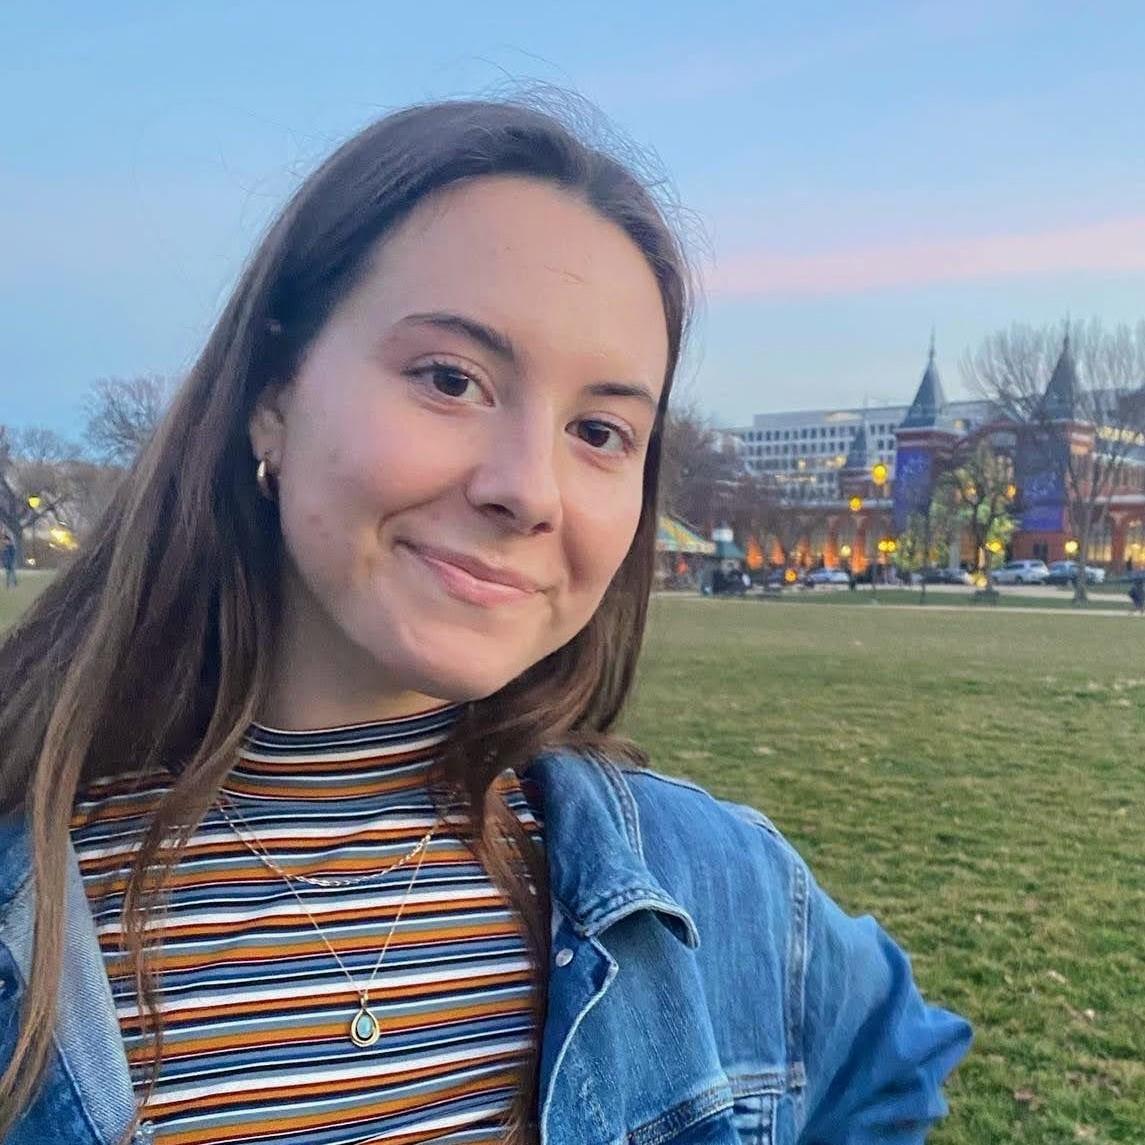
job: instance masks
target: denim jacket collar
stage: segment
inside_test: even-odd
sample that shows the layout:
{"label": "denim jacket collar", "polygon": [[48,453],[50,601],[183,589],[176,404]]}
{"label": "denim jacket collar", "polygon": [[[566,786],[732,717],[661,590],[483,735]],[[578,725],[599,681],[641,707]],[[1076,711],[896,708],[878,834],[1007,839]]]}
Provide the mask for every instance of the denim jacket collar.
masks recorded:
{"label": "denim jacket collar", "polygon": [[544,754],[532,762],[526,774],[537,783],[542,793],[545,843],[549,863],[550,893],[554,903],[580,937],[593,939],[619,920],[639,910],[652,910],[674,936],[691,949],[700,945],[697,925],[687,910],[660,885],[645,861],[636,806],[632,793],[621,771],[610,761],[563,751]]}

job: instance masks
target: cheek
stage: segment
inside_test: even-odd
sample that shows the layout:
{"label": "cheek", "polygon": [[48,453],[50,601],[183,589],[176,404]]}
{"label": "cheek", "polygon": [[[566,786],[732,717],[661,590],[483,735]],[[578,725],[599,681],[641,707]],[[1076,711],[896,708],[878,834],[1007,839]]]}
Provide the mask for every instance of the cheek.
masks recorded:
{"label": "cheek", "polygon": [[570,563],[575,587],[601,595],[620,566],[630,548],[639,521],[643,492],[639,486],[610,496],[587,500],[571,509],[569,516]]}

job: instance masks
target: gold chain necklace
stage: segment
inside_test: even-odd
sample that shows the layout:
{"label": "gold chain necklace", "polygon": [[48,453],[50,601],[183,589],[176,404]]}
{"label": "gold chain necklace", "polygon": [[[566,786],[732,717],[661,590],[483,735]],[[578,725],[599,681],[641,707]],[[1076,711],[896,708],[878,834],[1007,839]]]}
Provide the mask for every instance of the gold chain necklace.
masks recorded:
{"label": "gold chain necklace", "polygon": [[[349,1026],[349,1036],[354,1045],[363,1048],[373,1045],[381,1035],[381,1024],[369,1007],[369,994],[424,861],[428,843],[437,829],[437,824],[421,839],[412,852],[397,863],[391,865],[386,871],[394,870],[414,854],[420,852],[414,871],[365,988],[358,986],[294,886],[295,879],[275,864],[259,843],[252,842],[254,836],[246,837],[250,830],[238,809],[230,802],[231,810],[246,830],[241,832],[236,823],[222,806],[220,801],[217,806],[236,837],[266,865],[283,879],[323,943],[358,996],[360,1005]],[[380,873],[375,872],[368,877],[378,878]]]}
{"label": "gold chain necklace", "polygon": [[[391,864],[362,875],[342,878],[309,876],[301,874],[290,874],[279,866],[257,838],[231,798],[224,792],[219,792],[217,804],[218,809],[239,839],[261,862],[282,878],[326,889],[333,889],[360,885],[382,877],[406,864],[423,848],[427,845],[436,827],[427,832],[409,852]],[[245,831],[240,831],[228,812],[227,807],[242,824]]]}

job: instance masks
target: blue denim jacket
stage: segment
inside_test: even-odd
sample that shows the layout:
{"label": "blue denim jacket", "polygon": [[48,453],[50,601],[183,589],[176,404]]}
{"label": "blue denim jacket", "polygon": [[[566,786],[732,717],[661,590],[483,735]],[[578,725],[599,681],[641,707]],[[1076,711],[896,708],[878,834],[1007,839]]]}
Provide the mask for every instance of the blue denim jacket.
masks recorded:
{"label": "blue denim jacket", "polygon": [[[965,1020],[922,1001],[902,950],[868,917],[851,919],[817,886],[804,863],[763,814],[717,800],[691,784],[649,772],[594,762],[568,752],[541,756],[529,769],[542,794],[552,898],[549,1005],[541,1043],[539,1118],[542,1142],[559,1145],[900,1145],[923,1141],[929,1125],[946,1112],[940,1084],[968,1049],[971,1033]],[[134,1101],[123,1045],[77,864],[72,855],[67,899],[68,935],[54,1054],[38,1098],[5,1140],[7,1145],[116,1145],[132,1118]],[[33,892],[24,822],[0,819],[0,1064],[12,1055],[30,958]],[[138,1145],[152,1140],[146,1121],[133,1137]]]}

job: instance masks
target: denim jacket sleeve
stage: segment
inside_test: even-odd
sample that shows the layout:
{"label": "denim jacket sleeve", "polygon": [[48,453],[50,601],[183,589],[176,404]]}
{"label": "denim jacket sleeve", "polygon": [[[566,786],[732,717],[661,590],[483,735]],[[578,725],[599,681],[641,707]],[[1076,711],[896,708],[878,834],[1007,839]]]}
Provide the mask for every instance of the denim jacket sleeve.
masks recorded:
{"label": "denim jacket sleeve", "polygon": [[811,879],[808,915],[808,956],[806,988],[805,1064],[807,1068],[806,1119],[798,1145],[912,1145],[923,1142],[931,1125],[948,1112],[941,1085],[970,1047],[971,1026],[957,1015],[926,1003],[915,986],[908,957],[871,917],[848,917]]}

